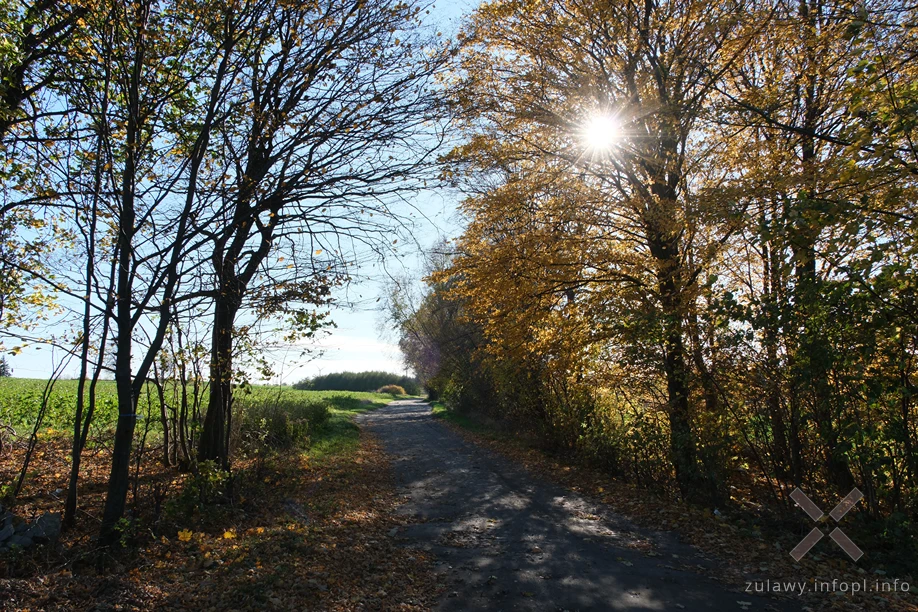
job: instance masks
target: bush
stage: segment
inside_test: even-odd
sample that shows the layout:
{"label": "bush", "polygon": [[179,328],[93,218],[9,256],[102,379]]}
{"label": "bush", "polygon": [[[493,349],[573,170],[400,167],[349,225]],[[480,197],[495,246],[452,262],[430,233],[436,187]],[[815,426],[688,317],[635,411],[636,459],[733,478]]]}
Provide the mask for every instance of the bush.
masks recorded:
{"label": "bush", "polygon": [[397,395],[406,395],[405,389],[399,385],[390,384],[382,387],[377,390],[377,394],[378,393]]}
{"label": "bush", "polygon": [[293,448],[306,448],[309,443],[310,435],[330,418],[330,402],[326,399],[306,399],[282,397],[271,399],[262,399],[246,398],[240,402],[236,417],[239,423],[238,440],[245,451],[256,451],[265,449],[282,450]]}
{"label": "bush", "polygon": [[[197,519],[203,516],[213,517],[215,510],[214,505],[228,502],[232,495],[233,479],[229,472],[223,471],[215,461],[202,461],[188,477],[177,495],[168,499],[164,508],[166,520],[184,525],[192,518]],[[125,539],[131,539],[131,534],[137,527],[129,521],[119,525],[123,546]]]}
{"label": "bush", "polygon": [[226,499],[231,485],[229,472],[224,471],[214,461],[204,461],[198,465],[196,471],[186,479],[180,492],[176,497],[169,500],[165,506],[166,515],[174,519],[186,519],[190,516],[198,514],[204,511],[205,507],[210,506]]}

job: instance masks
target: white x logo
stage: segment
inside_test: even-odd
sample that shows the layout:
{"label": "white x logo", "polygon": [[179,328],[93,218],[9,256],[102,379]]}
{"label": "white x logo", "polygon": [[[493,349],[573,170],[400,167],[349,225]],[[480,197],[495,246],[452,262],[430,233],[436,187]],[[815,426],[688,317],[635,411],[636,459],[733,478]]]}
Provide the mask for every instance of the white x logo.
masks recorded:
{"label": "white x logo", "polygon": [[[856,561],[865,553],[845,534],[837,526],[828,536],[855,561]],[[791,551],[790,555],[798,562],[823,538],[824,534],[817,526]],[[795,488],[790,497],[797,505],[803,509],[812,520],[817,521],[823,518],[824,514],[800,488]],[[847,512],[857,504],[863,497],[862,492],[855,488],[828,514],[838,523]]]}

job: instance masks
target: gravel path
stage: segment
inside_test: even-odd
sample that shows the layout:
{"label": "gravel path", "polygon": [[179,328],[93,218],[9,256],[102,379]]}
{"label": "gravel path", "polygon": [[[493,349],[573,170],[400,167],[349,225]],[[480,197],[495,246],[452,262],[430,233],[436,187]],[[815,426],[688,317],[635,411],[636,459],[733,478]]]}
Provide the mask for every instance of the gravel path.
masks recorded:
{"label": "gravel path", "polygon": [[[437,571],[443,574],[448,590],[438,608],[442,610],[674,610],[798,610],[785,602],[732,591],[699,574],[678,569],[687,566],[709,569],[716,565],[692,548],[679,543],[671,533],[647,531],[561,487],[537,479],[522,468],[463,439],[431,416],[429,405],[417,400],[404,400],[360,416],[357,422],[377,435],[395,461],[395,471],[406,502],[400,510],[419,521],[392,534],[410,545],[429,550],[438,560]],[[649,553],[648,542],[652,540],[654,552]]]}

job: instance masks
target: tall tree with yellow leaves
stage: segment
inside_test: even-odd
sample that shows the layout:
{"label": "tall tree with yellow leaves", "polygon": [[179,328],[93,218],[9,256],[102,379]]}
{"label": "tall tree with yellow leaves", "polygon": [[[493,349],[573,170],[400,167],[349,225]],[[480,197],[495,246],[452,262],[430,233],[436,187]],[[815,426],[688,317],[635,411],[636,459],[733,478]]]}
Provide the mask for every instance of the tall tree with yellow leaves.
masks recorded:
{"label": "tall tree with yellow leaves", "polygon": [[[553,251],[551,241],[535,239],[531,266],[552,269],[561,281],[548,284],[562,294],[582,287],[591,298],[626,286],[635,299],[632,310],[648,309],[650,328],[655,329],[659,366],[665,378],[671,456],[680,490],[685,498],[709,501],[718,498],[718,483],[702,468],[693,421],[690,356],[687,324],[705,265],[735,228],[712,220],[728,218],[703,200],[705,162],[715,151],[702,139],[698,121],[708,109],[722,73],[742,55],[762,24],[747,25],[738,16],[751,7],[737,3],[710,3],[676,0],[656,3],[604,3],[587,1],[493,2],[480,7],[470,25],[457,92],[467,127],[468,143],[452,152],[458,168],[473,174],[503,177],[502,191],[514,191],[528,203],[544,198],[549,191],[565,190],[573,200],[580,229],[561,231],[564,247]],[[581,249],[599,246],[600,254],[588,254]],[[488,196],[477,201],[486,208],[494,199]],[[610,315],[593,310],[594,322]],[[523,193],[534,185],[540,195]],[[615,300],[597,297],[597,305]],[[562,253],[567,261],[555,260]]]}

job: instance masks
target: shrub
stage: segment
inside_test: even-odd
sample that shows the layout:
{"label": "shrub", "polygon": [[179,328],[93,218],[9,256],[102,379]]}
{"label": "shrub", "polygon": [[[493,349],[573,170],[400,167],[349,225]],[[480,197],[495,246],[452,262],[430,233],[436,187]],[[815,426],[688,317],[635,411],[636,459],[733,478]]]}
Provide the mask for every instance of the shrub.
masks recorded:
{"label": "shrub", "polygon": [[330,414],[330,402],[325,398],[304,399],[281,396],[273,399],[261,399],[247,398],[240,402],[236,417],[239,423],[238,439],[244,450],[257,451],[265,449],[282,450],[308,447],[310,435],[318,428],[328,421]]}
{"label": "shrub", "polygon": [[377,390],[377,393],[392,394],[393,396],[398,395],[406,395],[405,389],[398,385],[390,384],[382,387]]}
{"label": "shrub", "polygon": [[214,461],[204,461],[198,465],[195,473],[187,478],[179,494],[174,498],[169,500],[165,509],[167,515],[175,519],[182,518],[202,512],[204,508],[225,499],[229,492],[230,484],[230,473],[223,471]]}

